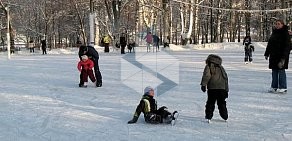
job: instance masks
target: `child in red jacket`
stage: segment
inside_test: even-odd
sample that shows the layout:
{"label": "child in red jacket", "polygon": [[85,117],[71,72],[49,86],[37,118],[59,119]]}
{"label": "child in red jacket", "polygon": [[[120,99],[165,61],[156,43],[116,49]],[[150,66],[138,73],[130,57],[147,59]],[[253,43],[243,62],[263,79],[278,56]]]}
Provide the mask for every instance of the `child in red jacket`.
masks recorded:
{"label": "child in red jacket", "polygon": [[86,55],[82,55],[81,58],[82,60],[78,62],[78,63],[77,67],[80,72],[81,72],[80,76],[81,80],[80,82],[84,82],[79,84],[79,87],[85,87],[86,89],[88,82],[88,76],[92,82],[95,83],[96,83],[96,80],[94,76],[92,68],[94,67],[94,64],[92,60],[88,59],[88,56]]}

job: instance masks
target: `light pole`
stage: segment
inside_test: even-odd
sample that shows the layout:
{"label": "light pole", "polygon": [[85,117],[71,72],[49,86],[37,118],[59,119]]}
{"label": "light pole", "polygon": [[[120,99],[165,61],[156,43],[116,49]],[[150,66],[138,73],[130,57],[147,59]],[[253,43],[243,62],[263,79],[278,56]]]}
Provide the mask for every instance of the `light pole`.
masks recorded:
{"label": "light pole", "polygon": [[94,1],[92,0],[90,0],[90,6],[89,21],[89,31],[90,29],[89,33],[90,37],[89,40],[89,44],[93,46],[94,46],[95,42],[94,41],[94,28],[95,20],[94,5]]}
{"label": "light pole", "polygon": [[7,46],[8,58],[9,60],[11,58],[10,53],[11,55],[10,50],[10,31],[9,26],[10,28],[9,21],[10,18],[9,13],[9,7],[4,8],[6,9],[7,13]]}

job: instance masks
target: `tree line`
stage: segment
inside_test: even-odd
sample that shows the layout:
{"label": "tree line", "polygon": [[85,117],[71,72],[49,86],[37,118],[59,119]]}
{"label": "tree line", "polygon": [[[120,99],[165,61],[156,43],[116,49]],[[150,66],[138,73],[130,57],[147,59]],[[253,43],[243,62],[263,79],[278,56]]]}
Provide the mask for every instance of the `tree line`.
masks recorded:
{"label": "tree line", "polygon": [[142,39],[145,34],[150,31],[160,37],[162,42],[169,42],[177,44],[184,44],[188,43],[197,44],[225,42],[240,42],[244,36],[251,36],[254,41],[267,41],[271,33],[275,19],[282,19],[288,24],[291,30],[292,18],[292,0],[24,0],[0,0],[0,7],[1,19],[0,23],[1,31],[1,42],[3,45],[6,39],[7,26],[7,14],[10,14],[10,23],[9,30],[12,41],[21,40],[28,42],[32,40],[36,42],[46,39],[49,47],[54,48],[75,46],[77,39],[88,44],[89,36],[89,22],[90,14],[94,14],[94,28],[95,44],[99,44],[102,36],[107,34],[111,35],[114,40],[121,33],[126,33],[131,40],[138,41]]}

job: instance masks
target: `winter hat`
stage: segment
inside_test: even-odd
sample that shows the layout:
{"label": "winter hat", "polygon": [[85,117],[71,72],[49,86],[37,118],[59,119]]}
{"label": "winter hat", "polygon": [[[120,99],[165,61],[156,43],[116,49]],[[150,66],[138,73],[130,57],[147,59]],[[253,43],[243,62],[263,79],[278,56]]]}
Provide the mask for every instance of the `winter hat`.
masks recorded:
{"label": "winter hat", "polygon": [[88,58],[88,56],[87,55],[83,55],[81,56],[82,60],[87,60]]}
{"label": "winter hat", "polygon": [[151,86],[147,86],[144,90],[144,94],[145,94],[149,95],[149,93],[152,89],[154,92],[154,90]]}
{"label": "winter hat", "polygon": [[210,54],[207,58],[206,60],[206,64],[213,63],[219,65],[223,64],[222,63],[222,58],[219,56],[214,54]]}
{"label": "winter hat", "polygon": [[88,51],[88,47],[86,46],[80,46],[80,50],[83,52],[87,51],[86,52]]}

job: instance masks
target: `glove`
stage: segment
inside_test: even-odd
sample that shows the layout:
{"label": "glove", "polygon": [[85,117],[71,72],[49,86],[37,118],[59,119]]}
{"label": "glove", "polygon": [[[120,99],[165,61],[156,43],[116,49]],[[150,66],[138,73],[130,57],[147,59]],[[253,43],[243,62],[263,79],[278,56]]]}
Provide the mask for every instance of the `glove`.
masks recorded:
{"label": "glove", "polygon": [[201,88],[202,92],[206,92],[206,86],[201,86]]}
{"label": "glove", "polygon": [[284,67],[285,61],[286,60],[282,59],[281,60],[278,64],[279,69],[282,69]]}
{"label": "glove", "polygon": [[268,56],[265,56],[265,59],[268,60]]}
{"label": "glove", "polygon": [[228,92],[226,92],[225,97],[226,98],[228,98]]}
{"label": "glove", "polygon": [[166,106],[162,106],[161,109],[167,109],[167,107]]}
{"label": "glove", "polygon": [[137,122],[138,119],[139,118],[134,116],[132,120],[128,121],[128,124],[132,124]]}

